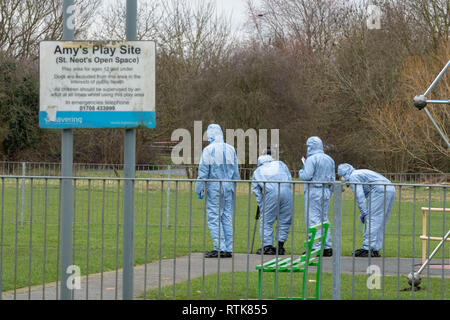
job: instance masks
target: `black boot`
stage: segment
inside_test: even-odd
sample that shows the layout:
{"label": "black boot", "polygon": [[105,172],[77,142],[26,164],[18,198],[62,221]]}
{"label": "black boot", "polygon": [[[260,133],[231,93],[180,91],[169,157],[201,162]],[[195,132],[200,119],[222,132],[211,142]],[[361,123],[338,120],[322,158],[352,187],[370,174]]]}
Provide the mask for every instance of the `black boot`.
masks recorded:
{"label": "black boot", "polygon": [[279,241],[278,244],[278,253],[279,255],[283,255],[285,254],[285,250],[283,246],[284,246],[284,242]]}
{"label": "black boot", "polygon": [[381,257],[381,255],[380,255],[378,250],[376,251],[371,249],[371,257]]}
{"label": "black boot", "polygon": [[353,252],[353,255],[356,257],[368,257],[369,253],[369,251],[361,248]]}
{"label": "black boot", "polygon": [[211,251],[204,254],[205,258],[217,258],[219,254],[218,251],[214,250]]}
{"label": "black boot", "polygon": [[220,257],[223,258],[230,258],[232,257],[232,253],[231,252],[221,251],[220,253]]}
{"label": "black boot", "polygon": [[[357,257],[368,257],[369,255],[369,250],[367,250],[360,248],[353,252],[354,256]],[[371,249],[370,252],[370,256],[373,257],[381,257],[381,255],[379,253],[379,251],[376,251]]]}
{"label": "black boot", "polygon": [[272,245],[268,245],[264,247],[264,249],[261,249],[261,248],[256,251],[256,254],[261,254],[263,250],[264,250],[264,255],[274,255],[276,254],[276,250]]}

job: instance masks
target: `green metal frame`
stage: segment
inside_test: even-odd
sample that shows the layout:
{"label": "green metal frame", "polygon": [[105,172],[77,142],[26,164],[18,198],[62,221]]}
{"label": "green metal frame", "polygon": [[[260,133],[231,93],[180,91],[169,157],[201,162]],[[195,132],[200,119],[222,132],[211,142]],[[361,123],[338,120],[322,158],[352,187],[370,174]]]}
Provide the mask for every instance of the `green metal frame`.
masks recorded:
{"label": "green metal frame", "polygon": [[[323,252],[324,245],[329,228],[329,222],[322,223],[309,228],[309,232],[311,235],[309,241],[304,241],[304,246],[306,250],[305,254],[293,260],[293,257],[283,258],[276,258],[266,262],[262,266],[257,264],[256,268],[258,271],[258,298],[261,299],[261,286],[262,272],[272,272],[276,274],[274,279],[275,293],[275,299],[284,300],[318,300],[320,296],[321,266],[321,259]],[[303,273],[303,278],[302,297],[277,297],[277,291],[278,273]],[[317,266],[316,277],[316,281],[315,296],[307,296],[306,289],[308,270],[310,266]],[[314,244],[320,242],[320,248],[313,250],[312,248]],[[320,235],[316,236],[319,229],[324,230]]]}

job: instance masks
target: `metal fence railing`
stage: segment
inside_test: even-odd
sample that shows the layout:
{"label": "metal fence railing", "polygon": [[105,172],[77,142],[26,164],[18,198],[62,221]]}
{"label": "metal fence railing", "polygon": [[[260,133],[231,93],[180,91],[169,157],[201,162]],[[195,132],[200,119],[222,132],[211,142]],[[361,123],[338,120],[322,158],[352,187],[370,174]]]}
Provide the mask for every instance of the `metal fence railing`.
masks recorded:
{"label": "metal fence railing", "polygon": [[[258,275],[255,266],[276,256],[254,254],[262,245],[259,224],[264,215],[259,220],[255,220],[256,204],[250,179],[236,182],[233,205],[232,227],[233,233],[233,253],[231,258],[205,258],[204,253],[212,249],[213,245],[208,224],[206,199],[200,200],[195,192],[196,180],[175,178],[132,178],[134,194],[134,248],[125,248],[123,244],[124,209],[122,196],[124,182],[131,179],[104,177],[78,177],[3,175],[0,179],[0,296],[4,299],[61,299],[61,288],[70,287],[74,299],[121,299],[123,283],[122,267],[125,250],[133,250],[135,298],[148,299],[257,299],[260,292],[263,299],[272,299],[282,294],[292,297],[298,294],[303,280],[292,274],[277,275],[276,288],[272,275],[263,273],[261,289],[258,293]],[[362,246],[366,225],[360,222],[358,204],[351,188],[339,182],[334,184],[292,181],[289,185],[293,201],[292,222],[285,245],[286,254],[281,257],[298,257],[305,251],[303,244],[307,240],[305,216],[316,213],[304,200],[319,197],[322,209],[326,207],[325,189],[333,187],[328,217],[331,224],[333,257],[323,257],[321,272],[321,299],[449,299],[450,276],[449,243],[444,242],[424,267],[420,269],[449,230],[448,185],[394,184],[396,193],[390,216],[385,215],[386,230],[379,257],[355,257],[352,253]],[[65,179],[73,182],[73,220],[71,226],[72,245],[69,250],[72,255],[72,270],[61,270],[61,251],[61,239],[63,235],[60,185]],[[421,284],[417,286],[409,286],[407,276],[420,270]],[[61,272],[69,273],[71,282],[61,283]],[[303,283],[312,290],[313,280]],[[275,182],[279,190],[287,182]],[[274,223],[275,236],[279,227]],[[326,219],[321,210],[321,221]],[[317,269],[311,268],[311,276]]]}
{"label": "metal fence railing", "polygon": [[[0,175],[43,176],[61,176],[61,163],[57,162],[22,162],[0,161]],[[138,178],[170,178],[172,177],[192,179],[197,177],[197,173],[198,165],[162,165],[138,164],[134,167]],[[73,174],[77,177],[123,177],[123,164],[89,163],[73,163]],[[424,184],[450,184],[450,173],[388,173],[381,173],[392,182],[399,183]],[[252,174],[256,167],[248,167],[240,166],[239,170],[241,179],[246,180],[251,180]],[[293,178],[298,178],[298,174],[299,168],[290,170]]]}

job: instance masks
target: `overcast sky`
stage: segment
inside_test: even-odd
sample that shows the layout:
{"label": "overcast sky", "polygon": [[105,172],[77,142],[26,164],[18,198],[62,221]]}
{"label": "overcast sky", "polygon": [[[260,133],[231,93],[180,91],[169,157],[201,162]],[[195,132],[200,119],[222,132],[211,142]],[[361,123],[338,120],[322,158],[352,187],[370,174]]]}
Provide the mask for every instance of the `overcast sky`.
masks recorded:
{"label": "overcast sky", "polygon": [[[199,1],[211,1],[215,2],[218,13],[224,13],[226,17],[231,18],[231,23],[232,31],[238,33],[242,32],[242,28],[243,24],[247,21],[247,0],[196,0]],[[250,0],[257,5],[261,3],[261,0]],[[102,0],[102,4],[106,4],[114,0]],[[138,7],[140,1],[145,2],[145,0],[138,0]],[[155,0],[158,1],[168,1],[166,0]],[[186,1],[192,1],[190,0],[183,0]]]}
{"label": "overcast sky", "polygon": [[[225,13],[226,16],[229,17],[231,16],[231,24],[232,32],[235,33],[239,37],[245,36],[244,35],[243,23],[247,22],[248,17],[247,6],[247,0],[215,0],[216,4],[217,11]],[[262,0],[251,0],[256,5],[260,4]]]}
{"label": "overcast sky", "polygon": [[247,11],[246,0],[215,0],[216,2],[217,10],[220,12],[224,12],[227,16],[231,15],[232,19],[233,29],[235,30],[240,28],[243,23],[245,23],[247,16]]}

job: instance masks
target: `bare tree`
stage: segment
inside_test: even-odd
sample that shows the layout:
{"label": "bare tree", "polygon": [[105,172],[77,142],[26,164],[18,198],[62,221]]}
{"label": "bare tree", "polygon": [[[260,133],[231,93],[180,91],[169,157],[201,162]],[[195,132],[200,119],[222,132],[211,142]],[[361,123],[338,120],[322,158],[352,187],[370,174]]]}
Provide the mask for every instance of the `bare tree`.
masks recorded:
{"label": "bare tree", "polygon": [[450,33],[450,0],[417,0],[413,1],[407,0],[398,0],[399,4],[404,7],[411,24],[413,24],[418,29],[424,30],[428,35],[428,37],[431,41],[432,49],[437,50],[442,38],[443,39],[449,39]]}
{"label": "bare tree", "polygon": [[[96,19],[96,23],[90,33],[91,37],[98,40],[120,40],[125,39],[125,35],[126,29],[125,25],[126,17],[126,1],[118,0],[113,1],[108,1],[98,13]],[[155,0],[151,0],[147,1],[140,1],[138,6],[137,19],[137,40],[155,40],[159,24],[162,18],[162,16],[159,3]]]}
{"label": "bare tree", "polygon": [[348,1],[324,0],[262,0],[261,4],[258,8],[251,0],[247,0],[247,4],[250,17],[250,22],[256,23],[255,16],[260,14],[261,28],[267,35],[271,39],[272,43],[281,43],[285,46],[290,46],[299,47],[299,45],[307,48],[309,52],[323,52],[329,50],[334,44],[336,37],[348,19],[347,14],[352,7]]}
{"label": "bare tree", "polygon": [[[10,0],[0,0],[0,47],[2,52],[10,57],[20,58],[37,57],[38,51],[38,43],[43,40],[57,40],[61,38],[62,34],[62,1],[58,0],[24,0],[20,1]],[[77,9],[75,20],[76,24],[75,33],[76,38],[83,35],[92,23],[92,20],[101,0],[76,0],[75,5]]]}
{"label": "bare tree", "polygon": [[164,18],[159,26],[158,39],[158,46],[161,50],[162,54],[174,57],[183,62],[184,66],[191,72],[197,72],[202,68],[207,68],[212,64],[219,62],[221,58],[227,55],[230,48],[231,40],[230,36],[231,32],[230,23],[224,15],[217,12],[214,2],[210,1],[192,1],[170,0],[162,2],[162,10]]}
{"label": "bare tree", "polygon": [[[366,108],[367,112],[366,122],[376,130],[377,134],[371,141],[378,149],[391,154],[395,158],[402,169],[429,170],[440,172],[448,172],[450,160],[450,151],[444,143],[432,124],[423,111],[416,110],[412,103],[412,97],[426,90],[433,80],[450,58],[450,48],[447,42],[443,42],[439,48],[438,52],[426,58],[412,57],[406,60],[399,83],[399,90],[396,98],[384,104],[378,108]],[[449,136],[450,120],[450,108],[445,105],[431,105],[427,107],[445,135]],[[431,93],[434,98],[447,98],[450,91],[450,75],[446,74]]]}

